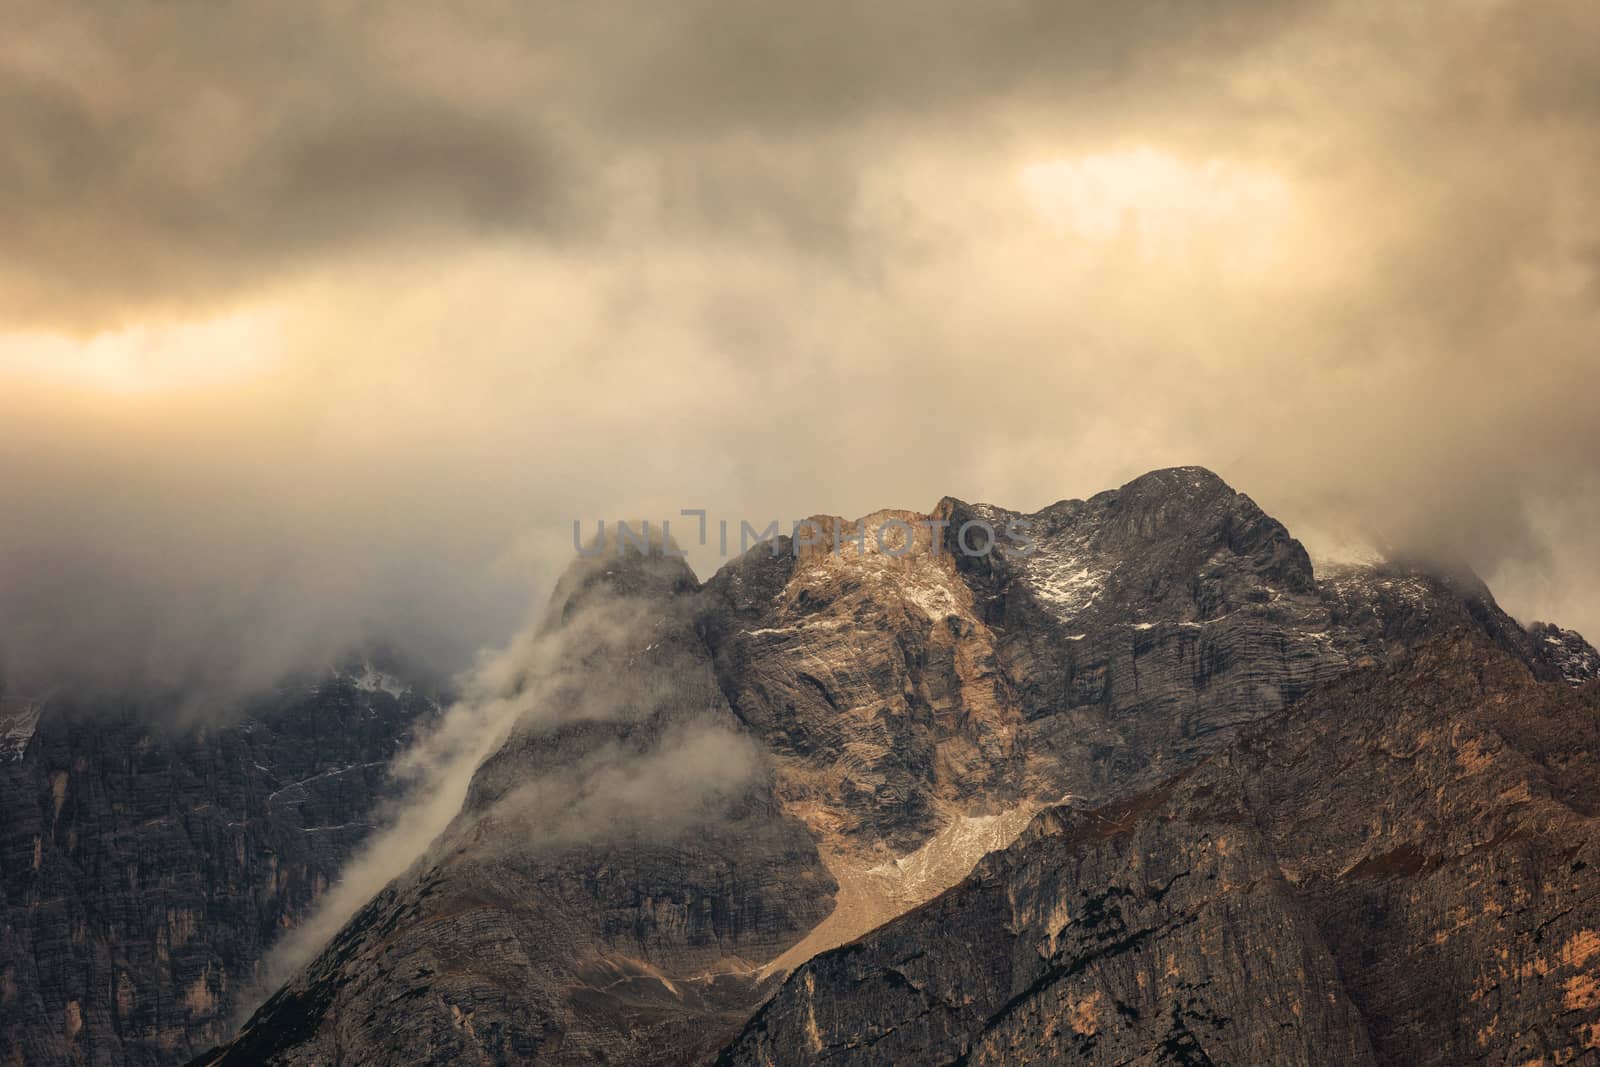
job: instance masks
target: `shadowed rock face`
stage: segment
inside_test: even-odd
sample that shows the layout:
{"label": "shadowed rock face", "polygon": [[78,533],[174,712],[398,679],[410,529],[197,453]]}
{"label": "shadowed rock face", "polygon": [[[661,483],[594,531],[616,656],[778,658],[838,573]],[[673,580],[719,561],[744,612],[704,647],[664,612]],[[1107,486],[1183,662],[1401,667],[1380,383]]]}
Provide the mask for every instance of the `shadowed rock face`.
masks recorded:
{"label": "shadowed rock face", "polygon": [[21,1064],[172,1064],[227,1036],[268,946],[304,918],[375,824],[378,805],[395,791],[388,763],[438,707],[430,695],[364,667],[279,692],[230,725],[197,730],[152,727],[148,708],[75,708],[61,700],[28,710],[29,729],[0,770],[0,1062]]}
{"label": "shadowed rock face", "polygon": [[971,879],[909,915],[803,966],[722,1058],[723,1063],[1199,1063],[1356,1065],[1374,1062],[1356,1010],[1339,982],[1336,967],[1273,865],[1224,804],[1175,811],[1195,797],[1165,789],[1082,820],[1061,809],[1047,809],[1009,850],[985,858]]}
{"label": "shadowed rock face", "polygon": [[1478,634],[1461,630],[1426,644],[1389,666],[1359,670],[1315,693],[1256,733],[1155,789],[1108,807],[1049,808],[1006,850],[988,856],[964,883],[923,907],[798,969],[721,1058],[724,1063],[1446,1064],[1591,1062],[1600,1048],[1600,884],[1594,879],[1600,836],[1593,786],[1600,763],[1600,690],[1537,683],[1525,666]]}
{"label": "shadowed rock face", "polygon": [[1232,759],[1265,842],[1316,922],[1362,1015],[1383,1063],[1578,1062],[1600,1055],[1600,999],[1587,994],[1600,970],[1600,795],[1600,686],[1535,685],[1522,665],[1465,631],[1426,645],[1394,666],[1359,673],[1295,707],[1287,721],[1238,748]]}
{"label": "shadowed rock face", "polygon": [[[1224,744],[1239,731],[1369,657],[1380,657],[1461,624],[1479,629],[1546,679],[1562,675],[1552,646],[1536,641],[1497,606],[1487,589],[1471,575],[1453,578],[1393,565],[1337,569],[1318,579],[1303,547],[1249,499],[1200,467],[1158,471],[1087,501],[1064,501],[1030,516],[1040,550],[1023,560],[998,552],[974,561],[955,554],[972,583],[1028,727],[1027,750],[1035,761],[1060,765],[1050,787],[1089,798],[1113,795],[1154,782]],[[1002,528],[1017,516],[996,508],[945,501],[953,530],[978,517]]]}
{"label": "shadowed rock face", "polygon": [[803,825],[774,802],[770,772],[722,693],[695,623],[694,579],[679,560],[633,556],[582,562],[558,589],[549,626],[528,657],[541,668],[512,679],[504,698],[524,700],[527,711],[472,779],[465,810],[423,859],[364,908],[305,972],[264,1005],[239,1039],[207,1061],[221,1064],[455,1062],[679,1062],[712,1052],[735,1032],[762,995],[757,969],[827,915],[835,887]]}
{"label": "shadowed rock face", "polygon": [[1546,623],[1535,622],[1528,629],[1529,635],[1539,647],[1544,657],[1555,669],[1563,680],[1575,685],[1580,685],[1600,675],[1600,654],[1577,632]]}
{"label": "shadowed rock face", "polygon": [[[788,539],[747,552],[701,587],[676,559],[625,557],[580,561],[558,592],[534,671],[507,693],[531,709],[475,777],[464,813],[410,873],[394,882],[212,1062],[260,1062],[685,1062],[724,1044],[788,969],[928,900],[961,879],[985,850],[1004,846],[1035,812],[1071,796],[1080,807],[1151,795],[1328,682],[1462,625],[1537,678],[1582,680],[1571,649],[1529,636],[1473,578],[1442,578],[1402,567],[1352,569],[1319,578],[1301,546],[1273,519],[1204,469],[1178,468],[1028,516],[947,499],[930,512],[868,515],[862,550],[846,537],[856,525],[822,515],[797,551]],[[1371,1051],[1313,916],[1266,852],[1214,855],[1207,879],[1180,878],[1161,895],[1105,898],[1130,933],[1182,906],[1171,950],[1268,970],[1299,993],[1240,1015],[1231,1035],[1306,1017],[1344,1041],[1237,1045],[1276,1062],[1358,1062]],[[1099,1041],[1112,1063],[1163,1018],[1176,1055],[1223,1024],[1221,1003],[1151,1000],[1150,976],[1096,969],[1071,986],[1078,1004],[1102,982],[1145,1021],[1123,1041]],[[978,519],[1000,532],[1019,518],[1031,521],[1032,555],[961,553],[961,528]],[[1218,830],[1207,821],[1163,826],[1134,864],[1155,871]],[[1261,920],[1249,937],[1227,947],[1205,940],[1235,912]],[[981,1024],[1054,964],[1018,985],[1005,970]],[[1245,819],[1248,797],[1235,786],[1216,820]],[[965,1006],[942,1040],[964,1041],[974,1032]],[[1110,883],[1127,857],[1099,856],[1099,878]],[[889,519],[900,524],[882,545],[870,532]],[[1112,998],[1082,1007],[1123,1018]],[[1024,1025],[1009,1008],[995,1032]],[[1232,886],[1220,901],[1201,882]]]}

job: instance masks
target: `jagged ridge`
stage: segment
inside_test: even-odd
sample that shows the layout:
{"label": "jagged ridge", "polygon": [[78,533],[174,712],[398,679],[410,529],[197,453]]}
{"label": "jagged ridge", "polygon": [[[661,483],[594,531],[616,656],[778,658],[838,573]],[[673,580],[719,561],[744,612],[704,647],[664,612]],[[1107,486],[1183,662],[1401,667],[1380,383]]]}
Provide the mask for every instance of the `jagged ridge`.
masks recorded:
{"label": "jagged ridge", "polygon": [[[1317,578],[1304,550],[1278,522],[1206,470],[1177,467],[1083,501],[1064,501],[1030,516],[1041,551],[1027,558],[960,552],[959,529],[975,517],[1000,528],[1023,515],[946,498],[930,513],[878,513],[915,529],[913,552],[834,553],[820,546],[756,548],[698,587],[687,571],[658,560],[584,561],[563,589],[608,589],[625,617],[649,624],[597,654],[575,624],[586,610],[564,592],[550,612],[560,678],[472,786],[475,809],[618,745],[648,760],[674,723],[701,722],[749,741],[760,769],[691,820],[694,848],[679,839],[552,849],[472,813],[254,1021],[217,1062],[314,1062],[334,1052],[355,1064],[391,1058],[509,1056],[559,1064],[603,1057],[676,1063],[699,1053],[761,1001],[767,976],[866,929],[958,879],[960,862],[901,863],[972,819],[1010,826],[1066,796],[1091,804],[1143,793],[1211,756],[1320,685],[1458,625],[1468,626],[1543,679],[1563,673],[1547,642],[1533,640],[1475,580],[1386,566]],[[534,808],[539,825],[573,818],[565,798],[545,796]],[[621,694],[604,708],[571,697],[595,690]],[[731,825],[765,843],[753,848],[725,829]],[[818,517],[824,531],[850,525],[835,517]],[[727,917],[766,915],[753,926]]]}

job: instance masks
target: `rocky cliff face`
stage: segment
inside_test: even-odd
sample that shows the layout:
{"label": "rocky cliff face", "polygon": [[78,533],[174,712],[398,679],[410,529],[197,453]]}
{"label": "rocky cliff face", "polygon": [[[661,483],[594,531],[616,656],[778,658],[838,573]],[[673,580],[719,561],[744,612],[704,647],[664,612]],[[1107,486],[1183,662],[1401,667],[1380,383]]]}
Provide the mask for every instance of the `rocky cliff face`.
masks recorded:
{"label": "rocky cliff face", "polygon": [[929,904],[798,969],[721,1058],[724,1063],[1444,1064],[1594,1062],[1600,1049],[1600,885],[1594,878],[1600,833],[1592,787],[1600,751],[1600,689],[1538,684],[1524,665],[1477,634],[1458,630],[1384,666],[1362,669],[1321,689],[1253,734],[1150,791],[1106,807],[1055,807],[1042,812],[1010,848],[987,857],[964,883]]}
{"label": "rocky cliff face", "polygon": [[438,712],[431,694],[363,666],[265,697],[229,726],[190,729],[152,725],[152,708],[74,704],[64,699],[2,703],[11,743],[0,755],[0,1062],[11,1064],[172,1064],[227,1035],[268,945],[306,915],[374,824],[378,806],[394,789],[387,765],[415,727]]}
{"label": "rocky cliff face", "polygon": [[1571,684],[1580,685],[1600,675],[1600,654],[1577,632],[1561,628],[1552,624],[1536,622],[1529,627],[1529,635],[1538,644],[1543,655],[1562,679]]}
{"label": "rocky cliff face", "polygon": [[[465,812],[410,873],[398,880],[210,1062],[684,1062],[711,1053],[790,969],[934,897],[962,879],[984,852],[1005,847],[1041,808],[1111,804],[1167,787],[1331,681],[1463,626],[1533,678],[1583,682],[1582,645],[1529,635],[1472,579],[1383,566],[1316,576],[1303,547],[1247,498],[1198,467],[1156,472],[1087,501],[1066,501],[1030,515],[942,500],[930,513],[881,512],[857,523],[819,515],[802,534],[755,548],[700,587],[676,560],[612,557],[579,563],[506,699],[527,706],[517,728],[478,771]],[[1082,1009],[1117,1014],[1118,998],[1147,1020],[1159,1015],[1175,1049],[1198,1042],[1206,1013],[1239,1021],[1231,1034],[1308,1017],[1344,1042],[1297,1046],[1279,1033],[1252,1052],[1296,1063],[1295,1057],[1373,1054],[1318,927],[1284,877],[1270,878],[1276,858],[1248,852],[1213,856],[1201,881],[1185,878],[1145,899],[1154,872],[1105,926],[1131,936],[1174,907],[1173,955],[1226,948],[1236,963],[1301,982],[1296,997],[1248,1010],[1194,993],[1195,1009],[1135,998],[1130,988]],[[1164,823],[1137,863],[1174,878],[1195,837]],[[777,1026],[796,980],[763,1018],[781,1034],[770,1047],[748,1033],[737,1055],[778,1056],[794,1034]],[[1023,521],[1033,552],[968,551]],[[993,973],[991,1015],[1055,965],[1018,986],[1011,971]],[[1237,943],[1215,941],[1234,912],[1254,916],[1260,925]],[[972,1036],[970,1012],[944,1022],[938,1051]],[[1243,816],[1211,804],[1195,835]],[[1113,977],[1086,967],[1075,1005]],[[1112,1062],[1149,1030],[1100,1043]],[[1099,856],[1100,880],[1134,876]],[[1235,888],[1221,901],[1197,887],[1203,879]]]}
{"label": "rocky cliff face", "polygon": [[[1457,626],[1473,628],[1526,664],[1541,679],[1593,677],[1547,639],[1536,639],[1503,612],[1476,578],[1437,575],[1402,565],[1341,569],[1318,579],[1305,551],[1283,526],[1207,470],[1181,468],[1156,472],[1086,501],[1066,501],[1029,516],[946,498],[928,514],[881,512],[854,523],[820,516],[799,551],[753,551],[706,583],[702,627],[731,706],[771,755],[781,804],[806,821],[841,889],[834,916],[781,961],[785,967],[862,932],[954,883],[985,850],[1004,844],[1037,808],[1068,796],[1091,802],[1139,792],[1197,761],[1322,682]],[[909,547],[868,534],[863,552],[847,535],[894,523],[915,531]],[[1021,521],[1035,549],[1026,555],[1005,551],[1005,531]],[[971,553],[992,536],[995,551]]]}

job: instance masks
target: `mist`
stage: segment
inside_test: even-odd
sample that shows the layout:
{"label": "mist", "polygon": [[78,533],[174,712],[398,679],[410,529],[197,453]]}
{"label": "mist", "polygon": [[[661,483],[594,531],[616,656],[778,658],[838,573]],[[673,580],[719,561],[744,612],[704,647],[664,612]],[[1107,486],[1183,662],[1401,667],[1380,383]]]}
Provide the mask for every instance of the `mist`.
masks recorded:
{"label": "mist", "polygon": [[[728,711],[693,626],[692,577],[684,565],[661,554],[659,533],[650,557],[625,559],[615,542],[592,544],[563,574],[550,599],[503,649],[485,654],[456,681],[461,697],[393,765],[401,796],[378,815],[379,829],[361,846],[305,920],[276,943],[263,961],[254,991],[241,999],[240,1024],[275,990],[299,971],[365,903],[416,863],[436,863],[471,839],[477,855],[577,846],[601,847],[645,839],[658,844],[721,819],[729,806],[766,781],[761,751]],[[540,764],[540,751],[558,756],[554,764]]]}
{"label": "mist", "polygon": [[[378,6],[24,3],[0,50],[0,243],[0,669],[18,690],[82,681],[245,693],[379,639],[445,672],[469,669],[479,648],[501,648],[572,555],[570,524],[699,508],[750,522],[930,505],[945,494],[1030,510],[1176,463],[1211,466],[1324,556],[1360,549],[1467,562],[1513,613],[1600,633],[1600,359],[1598,355],[1600,88],[1588,53],[1600,12],[1578,0],[1463,4],[1443,18],[1379,3],[1162,5],[1011,3],[990,11],[959,5],[528,5],[476,0],[443,14]],[[691,556],[703,578],[721,560]]]}

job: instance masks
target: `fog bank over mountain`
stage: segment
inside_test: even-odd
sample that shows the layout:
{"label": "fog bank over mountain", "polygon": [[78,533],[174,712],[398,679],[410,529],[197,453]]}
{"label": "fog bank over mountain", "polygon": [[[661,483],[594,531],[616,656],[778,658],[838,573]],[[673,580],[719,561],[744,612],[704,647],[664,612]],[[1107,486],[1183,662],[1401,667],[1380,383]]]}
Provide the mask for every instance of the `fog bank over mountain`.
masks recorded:
{"label": "fog bank over mountain", "polygon": [[[1468,562],[1512,613],[1600,634],[1600,358],[1596,354],[1600,86],[1588,54],[1600,11],[1576,0],[1460,5],[1442,19],[1384,4],[954,4],[528,5],[476,0],[445,13],[295,0],[262,8],[23,2],[0,50],[0,244],[0,671],[17,685],[143,680],[233,694],[376,638],[453,672],[518,629],[572,554],[572,520],[677,517],[684,507],[757,524],[895,506],[928,509],[944,494],[1030,511],[1174,463],[1214,468],[1324,556],[1363,549]],[[692,545],[702,579],[722,561]]]}

